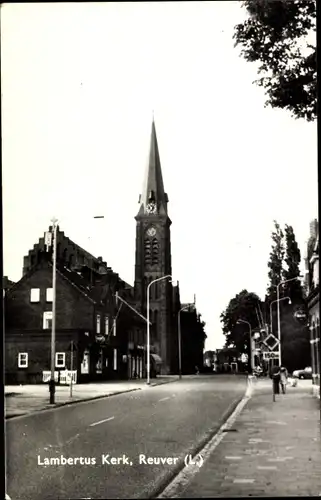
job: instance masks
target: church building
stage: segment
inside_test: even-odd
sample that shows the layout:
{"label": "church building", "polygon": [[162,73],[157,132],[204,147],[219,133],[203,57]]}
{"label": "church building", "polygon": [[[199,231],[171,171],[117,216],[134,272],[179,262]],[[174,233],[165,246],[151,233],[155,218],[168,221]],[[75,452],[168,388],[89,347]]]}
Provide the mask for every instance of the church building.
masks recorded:
{"label": "church building", "polygon": [[[155,125],[154,120],[152,125],[149,156],[143,184],[143,189],[139,199],[140,208],[136,216],[136,243],[134,292],[136,305],[146,317],[147,310],[147,295],[149,291],[150,319],[153,325],[151,332],[151,350],[162,359],[162,374],[177,373],[178,365],[177,316],[180,305],[178,285],[174,287],[171,280],[172,269],[171,260],[171,235],[170,231],[171,223],[168,212],[168,196],[164,189],[162,172]],[[166,276],[169,278],[160,279]]]}

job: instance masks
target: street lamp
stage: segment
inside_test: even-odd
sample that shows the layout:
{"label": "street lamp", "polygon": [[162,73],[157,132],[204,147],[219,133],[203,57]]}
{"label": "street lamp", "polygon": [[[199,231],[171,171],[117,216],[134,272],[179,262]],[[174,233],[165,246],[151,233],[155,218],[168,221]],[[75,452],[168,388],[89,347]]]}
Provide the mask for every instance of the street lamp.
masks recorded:
{"label": "street lamp", "polygon": [[272,305],[277,302],[288,299],[288,304],[291,304],[291,300],[290,297],[285,297],[280,299],[272,301],[270,304],[270,322],[271,334],[273,334],[273,330],[272,317]]}
{"label": "street lamp", "polygon": [[243,323],[247,324],[249,326],[250,330],[249,334],[250,334],[250,366],[251,372],[253,369],[253,363],[252,356],[253,358],[252,345],[252,329],[251,325],[248,321],[240,319],[235,322],[238,324]]}
{"label": "street lamp", "polygon": [[[51,377],[49,383],[50,400],[50,404],[55,404],[55,352],[56,330],[56,276],[57,254],[57,237],[58,219],[54,218],[50,221],[52,222],[53,252],[53,263],[52,286],[53,290],[52,301],[52,318],[51,341]],[[96,216],[92,218],[104,218],[104,216]],[[73,353],[70,354],[73,356]]]}
{"label": "street lamp", "polygon": [[179,379],[183,378],[182,377],[182,366],[181,361],[182,363],[181,354],[181,328],[180,313],[185,310],[189,308],[191,306],[195,306],[195,295],[194,297],[194,303],[191,303],[186,305],[179,310],[178,315],[178,344],[179,364]]}
{"label": "street lamp", "polygon": [[150,382],[150,313],[149,304],[150,300],[149,298],[150,288],[153,283],[169,278],[171,279],[172,277],[171,275],[167,275],[160,278],[158,278],[150,282],[147,287],[147,383],[149,386]]}
{"label": "street lamp", "polygon": [[[299,278],[295,277],[290,279],[282,281],[277,285],[277,309],[278,329],[278,339],[280,344],[281,338],[281,334],[280,315],[280,309],[279,290],[279,286],[297,279]],[[279,364],[281,367],[281,347],[279,347]]]}

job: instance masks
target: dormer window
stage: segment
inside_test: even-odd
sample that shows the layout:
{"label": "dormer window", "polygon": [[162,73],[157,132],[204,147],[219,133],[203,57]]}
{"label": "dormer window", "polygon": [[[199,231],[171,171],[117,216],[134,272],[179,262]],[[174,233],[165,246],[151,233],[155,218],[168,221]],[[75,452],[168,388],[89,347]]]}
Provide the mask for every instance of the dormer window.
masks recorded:
{"label": "dormer window", "polygon": [[148,200],[150,201],[154,201],[155,199],[155,194],[153,190],[152,189],[149,193],[149,196]]}

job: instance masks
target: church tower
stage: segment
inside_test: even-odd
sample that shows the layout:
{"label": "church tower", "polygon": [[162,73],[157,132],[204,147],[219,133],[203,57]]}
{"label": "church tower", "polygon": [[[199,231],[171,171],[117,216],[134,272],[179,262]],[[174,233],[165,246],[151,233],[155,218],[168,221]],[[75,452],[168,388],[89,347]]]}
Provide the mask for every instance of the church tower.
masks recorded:
{"label": "church tower", "polygon": [[[146,314],[147,286],[152,281],[167,275],[171,275],[171,254],[170,231],[171,221],[168,215],[168,197],[164,190],[162,173],[156,133],[155,124],[153,120],[150,141],[150,148],[144,180],[142,193],[139,198],[140,207],[136,218],[135,294],[136,301],[142,312]],[[171,350],[172,310],[173,299],[172,284],[169,278],[152,284],[149,289],[150,307],[150,318],[152,325],[150,332],[150,339],[151,351],[160,356],[162,360],[162,374],[168,374],[171,370]]]}

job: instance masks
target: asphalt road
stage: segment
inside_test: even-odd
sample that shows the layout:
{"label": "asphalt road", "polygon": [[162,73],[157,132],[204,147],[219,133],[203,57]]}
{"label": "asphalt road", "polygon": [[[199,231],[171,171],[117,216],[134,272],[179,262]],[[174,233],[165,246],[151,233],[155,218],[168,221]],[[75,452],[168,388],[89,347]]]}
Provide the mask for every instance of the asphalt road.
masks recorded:
{"label": "asphalt road", "polygon": [[[183,465],[184,457],[224,422],[227,415],[244,394],[246,383],[245,377],[209,375],[190,378],[160,386],[99,400],[67,406],[32,415],[6,421],[6,456],[7,492],[13,500],[48,500],[85,498],[95,499],[124,498],[147,498],[179,468]],[[95,464],[45,465],[46,459],[57,458],[90,459]],[[140,454],[149,457],[176,458],[176,464],[140,464]],[[124,457],[118,464],[108,464],[110,457]]]}

